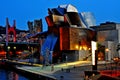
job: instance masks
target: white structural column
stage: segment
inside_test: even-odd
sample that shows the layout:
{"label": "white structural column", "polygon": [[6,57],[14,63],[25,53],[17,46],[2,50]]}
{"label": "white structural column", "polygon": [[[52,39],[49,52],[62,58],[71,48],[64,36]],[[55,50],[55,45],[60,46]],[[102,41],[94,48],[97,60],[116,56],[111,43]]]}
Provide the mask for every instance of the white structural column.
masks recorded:
{"label": "white structural column", "polygon": [[113,54],[114,45],[114,42],[110,41],[108,41],[108,59],[109,61],[112,60],[114,52]]}
{"label": "white structural column", "polygon": [[[116,28],[118,31],[118,44],[120,44],[120,24],[116,24]],[[119,55],[119,59],[120,57],[120,50],[118,51]]]}
{"label": "white structural column", "polygon": [[[118,41],[120,45],[120,29],[118,29]],[[118,52],[119,54],[119,59],[120,57],[120,49]]]}
{"label": "white structural column", "polygon": [[97,49],[97,43],[94,41],[91,42],[92,46],[92,65],[96,65],[95,63],[96,61],[95,62],[96,58],[95,60],[96,57],[95,52]]}

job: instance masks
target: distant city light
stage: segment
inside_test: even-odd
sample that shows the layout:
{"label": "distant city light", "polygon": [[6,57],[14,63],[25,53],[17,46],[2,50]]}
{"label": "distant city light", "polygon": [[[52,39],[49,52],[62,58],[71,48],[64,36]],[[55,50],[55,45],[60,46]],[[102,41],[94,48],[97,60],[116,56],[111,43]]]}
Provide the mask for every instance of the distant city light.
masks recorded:
{"label": "distant city light", "polygon": [[15,45],[13,48],[16,49]]}
{"label": "distant city light", "polygon": [[8,46],[8,50],[10,50],[10,46]]}

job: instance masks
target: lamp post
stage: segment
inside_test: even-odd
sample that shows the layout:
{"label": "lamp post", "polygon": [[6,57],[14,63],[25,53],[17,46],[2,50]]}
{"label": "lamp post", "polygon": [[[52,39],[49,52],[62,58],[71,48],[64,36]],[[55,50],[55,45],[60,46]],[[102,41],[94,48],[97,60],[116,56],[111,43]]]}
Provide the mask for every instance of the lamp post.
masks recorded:
{"label": "lamp post", "polygon": [[109,49],[107,47],[105,50],[105,58],[106,68],[107,70],[107,68],[108,56]]}
{"label": "lamp post", "polygon": [[9,58],[8,55],[8,18],[6,18],[6,58],[8,59]]}
{"label": "lamp post", "polygon": [[108,61],[108,55],[109,49],[107,47],[105,50],[106,54],[105,55],[105,60]]}

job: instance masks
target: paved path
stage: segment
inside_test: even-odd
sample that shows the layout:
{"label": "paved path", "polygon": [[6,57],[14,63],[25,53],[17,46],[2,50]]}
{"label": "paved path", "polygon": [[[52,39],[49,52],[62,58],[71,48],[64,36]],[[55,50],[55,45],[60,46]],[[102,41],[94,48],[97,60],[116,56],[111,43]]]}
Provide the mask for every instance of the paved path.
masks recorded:
{"label": "paved path", "polygon": [[[50,77],[51,79],[49,80],[84,80],[85,74],[84,76],[84,71],[90,71],[92,70],[91,61],[79,61],[66,63],[56,64],[54,65],[54,69],[52,69],[52,66],[45,66],[43,67],[42,65],[38,64],[33,64],[25,62],[16,61],[10,60],[6,60],[4,61],[13,65],[24,65],[22,66],[16,66],[16,68],[22,70],[32,73],[39,75],[46,77]],[[98,70],[113,70],[120,69],[119,64],[117,65],[110,62],[100,61],[98,61]],[[65,79],[60,79],[63,78]],[[41,76],[37,76],[39,77]],[[101,64],[103,65],[100,65]]]}
{"label": "paved path", "polygon": [[[46,76],[59,80],[84,80],[84,71],[90,70],[93,68],[89,65],[91,65],[91,61],[78,61],[74,62],[66,63],[58,64],[54,65],[54,70],[52,70],[51,66],[48,66],[42,67],[42,65],[36,64],[32,64],[35,66],[28,66],[16,67],[19,69],[34,73],[38,73],[37,74]],[[104,64],[104,62],[100,62],[99,64]],[[63,77],[65,79],[60,79]]]}

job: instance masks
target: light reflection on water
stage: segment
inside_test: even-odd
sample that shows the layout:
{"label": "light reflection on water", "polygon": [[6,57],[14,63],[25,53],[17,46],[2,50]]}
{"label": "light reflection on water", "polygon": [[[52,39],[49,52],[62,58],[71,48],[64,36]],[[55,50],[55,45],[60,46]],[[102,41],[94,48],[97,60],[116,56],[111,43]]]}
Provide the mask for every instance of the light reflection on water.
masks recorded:
{"label": "light reflection on water", "polygon": [[0,80],[30,80],[14,72],[5,70],[4,69],[0,69]]}

